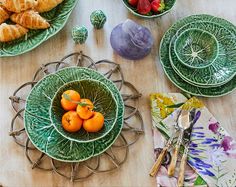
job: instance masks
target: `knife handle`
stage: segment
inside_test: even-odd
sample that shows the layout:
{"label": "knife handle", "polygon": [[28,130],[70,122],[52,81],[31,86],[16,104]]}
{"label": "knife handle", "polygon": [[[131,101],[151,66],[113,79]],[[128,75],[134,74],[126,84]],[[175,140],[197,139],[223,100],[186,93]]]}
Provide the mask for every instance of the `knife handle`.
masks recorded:
{"label": "knife handle", "polygon": [[184,184],[184,178],[185,170],[187,159],[188,147],[186,147],[183,155],[181,161],[179,174],[178,181],[178,187],[182,187]]}
{"label": "knife handle", "polygon": [[175,172],[176,165],[179,152],[180,145],[176,145],[174,149],[173,156],[172,154],[171,162],[168,168],[168,174],[169,176],[173,176]]}
{"label": "knife handle", "polygon": [[172,144],[173,139],[173,135],[167,142],[165,146],[162,150],[156,161],[152,167],[150,172],[149,175],[153,177],[154,177],[160,168],[163,160],[164,160],[165,157],[169,148]]}
{"label": "knife handle", "polygon": [[183,135],[183,131],[181,131],[179,136],[175,147],[174,150],[171,160],[171,162],[168,168],[168,176],[170,176],[170,177],[174,176],[176,165],[178,157],[180,146],[182,139]]}
{"label": "knife handle", "polygon": [[154,177],[160,168],[163,160],[165,157],[167,153],[169,147],[168,145],[164,147],[161,152],[156,161],[152,167],[150,172],[149,175],[153,177]]}

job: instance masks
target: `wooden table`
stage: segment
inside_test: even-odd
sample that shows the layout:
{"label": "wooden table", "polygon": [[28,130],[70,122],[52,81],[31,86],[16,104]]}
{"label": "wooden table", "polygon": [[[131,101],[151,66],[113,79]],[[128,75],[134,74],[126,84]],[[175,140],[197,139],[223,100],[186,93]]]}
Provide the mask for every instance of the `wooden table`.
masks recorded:
{"label": "wooden table", "polygon": [[[89,186],[93,187],[98,186],[155,186],[155,179],[150,177],[148,173],[154,161],[153,148],[153,142],[151,134],[151,118],[149,110],[149,102],[148,97],[151,92],[174,92],[179,91],[166,77],[159,62],[158,52],[160,40],[164,33],[174,22],[183,17],[193,14],[206,13],[225,18],[236,25],[236,7],[235,0],[220,1],[212,0],[177,0],[177,4],[172,12],[159,19],[149,20],[138,18],[129,13],[120,0],[80,0],[63,30],[58,34],[32,51],[20,56],[8,58],[0,58],[0,117],[1,121],[0,140],[0,184],[11,187],[36,186],[40,187],[61,186]],[[115,61],[120,64],[124,71],[125,78],[136,86],[143,95],[140,105],[140,109],[144,118],[146,134],[130,149],[129,156],[127,162],[118,170],[112,173],[95,175],[84,182],[74,184],[50,172],[45,172],[31,169],[21,147],[17,146],[8,135],[11,119],[14,114],[8,98],[18,86],[27,81],[31,80],[34,72],[42,63],[58,60],[68,53],[81,50],[95,60],[104,59],[110,59]],[[150,29],[155,39],[155,44],[150,55],[140,61],[129,61],[122,58],[114,53],[110,45],[109,39],[112,28],[127,18],[134,20]],[[220,98],[204,99],[203,100],[212,113],[216,116],[223,126],[236,138],[236,97],[236,92]],[[102,9],[107,15],[108,19],[103,30],[94,31],[89,21],[89,16],[94,9]],[[85,25],[89,31],[89,36],[86,44],[82,46],[74,44],[71,37],[71,28],[76,25]]]}

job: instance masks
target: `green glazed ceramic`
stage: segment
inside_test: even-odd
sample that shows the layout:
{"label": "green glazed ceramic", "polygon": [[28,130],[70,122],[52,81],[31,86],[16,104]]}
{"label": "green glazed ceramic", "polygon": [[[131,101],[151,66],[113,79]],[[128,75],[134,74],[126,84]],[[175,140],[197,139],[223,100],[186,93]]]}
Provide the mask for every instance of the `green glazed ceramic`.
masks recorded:
{"label": "green glazed ceramic", "polygon": [[[67,83],[62,86],[56,93],[52,101],[51,106],[50,112],[51,116],[51,121],[56,129],[61,135],[70,140],[83,143],[87,142],[91,142],[99,139],[107,135],[111,131],[115,124],[118,116],[118,109],[116,101],[113,95],[107,86],[99,81],[86,79],[85,80],[81,80]],[[64,130],[61,123],[62,117],[67,111],[63,110],[61,106],[61,98],[63,94],[66,90],[74,90],[78,92],[82,98],[87,98],[93,102],[95,111],[102,113],[104,116],[104,126],[99,132],[95,133],[87,133],[82,127],[77,133],[70,133]]]}
{"label": "green glazed ceramic", "polygon": [[[35,147],[49,156],[57,160],[68,162],[77,162],[86,160],[94,156],[97,156],[105,151],[112,145],[119,135],[121,131],[123,126],[124,104],[121,96],[118,89],[116,87],[112,82],[99,73],[91,69],[83,68],[72,67],[70,68],[65,68],[59,71],[55,74],[48,75],[36,84],[31,91],[27,99],[26,103],[26,107],[24,115],[24,125],[27,133],[31,141]],[[108,87],[113,94],[117,102],[118,106],[118,116],[117,121],[113,128],[107,135],[100,139],[93,142],[85,143],[81,143],[69,140],[61,135],[57,131],[52,124],[50,118],[50,108],[51,102],[58,89],[64,84],[74,81],[82,80],[83,79],[91,79],[100,81]]]}
{"label": "green glazed ceramic", "polygon": [[72,30],[72,34],[71,32],[72,38],[76,44],[77,43],[81,44],[85,43],[88,37],[88,31],[86,27],[84,26],[80,26],[82,27],[73,27]]}
{"label": "green glazed ceramic", "polygon": [[[183,80],[174,70],[172,67],[169,56],[169,47],[172,39],[178,31],[181,28],[185,25],[191,23],[200,22],[197,24],[201,24],[202,21],[206,21],[221,25],[225,28],[232,33],[231,37],[236,39],[236,30],[235,26],[231,23],[221,18],[213,17],[215,16],[206,15],[202,14],[204,15],[195,15],[187,17],[181,20],[176,23],[166,32],[161,41],[159,55],[160,53],[160,61],[163,67],[165,73],[172,83],[182,90],[190,94],[199,96],[210,97],[217,97],[222,96],[228,94],[233,91],[236,87],[236,77],[232,78],[230,81],[225,84],[224,85],[211,88],[203,88],[192,85]],[[219,34],[220,36],[220,31]]]}
{"label": "green glazed ceramic", "polygon": [[91,24],[95,27],[93,28],[99,29],[103,28],[104,25],[107,19],[105,13],[101,10],[95,10],[95,12],[94,10],[90,16],[90,20]]}
{"label": "green glazed ceramic", "polygon": [[60,4],[56,7],[50,11],[40,14],[47,20],[49,20],[50,26],[50,28],[43,30],[30,30],[27,34],[27,40],[24,36],[19,39],[15,40],[11,42],[3,43],[0,42],[0,57],[13,56],[19,55],[27,52],[32,50],[56,34],[63,28],[67,21],[73,9],[78,1],[79,0],[65,0]]}
{"label": "green glazed ceramic", "polygon": [[187,29],[179,35],[174,44],[174,50],[180,62],[181,62],[185,65],[191,68],[203,68],[207,67],[213,63],[216,59],[218,56],[219,49],[219,45],[215,36],[208,32],[204,30],[200,29]]}
{"label": "green glazed ceramic", "polygon": [[[203,86],[208,87],[215,87],[226,83],[234,77],[236,73],[236,51],[235,47],[236,45],[236,41],[234,37],[231,32],[221,25],[210,22],[201,21],[197,21],[192,23],[187,24],[178,30],[177,34],[174,36],[170,45],[170,57],[171,65],[176,69],[179,76],[183,77],[189,82],[195,85]],[[200,69],[194,69],[187,67],[180,62],[174,51],[174,46],[175,40],[179,37],[177,36],[189,28],[197,28],[204,29],[209,32],[215,36],[219,44],[219,54],[217,59],[208,67]]]}
{"label": "green glazed ceramic", "polygon": [[[208,86],[204,85],[199,85],[189,82],[186,78],[181,76],[182,75],[179,75],[180,77],[181,78],[186,82],[196,87],[203,88],[209,88],[218,87],[224,85],[225,83],[221,85],[215,86],[214,86],[206,85]],[[175,69],[175,67],[172,67],[174,71],[178,74],[178,70]]]}
{"label": "green glazed ceramic", "polygon": [[176,0],[167,0],[163,1],[165,2],[165,8],[163,12],[156,14],[157,13],[152,13],[152,12],[146,15],[143,15],[137,12],[137,9],[129,4],[128,1],[129,0],[122,0],[124,5],[125,5],[125,6],[130,12],[136,16],[144,18],[157,18],[162,16],[166,14],[171,11],[174,6],[176,2]]}

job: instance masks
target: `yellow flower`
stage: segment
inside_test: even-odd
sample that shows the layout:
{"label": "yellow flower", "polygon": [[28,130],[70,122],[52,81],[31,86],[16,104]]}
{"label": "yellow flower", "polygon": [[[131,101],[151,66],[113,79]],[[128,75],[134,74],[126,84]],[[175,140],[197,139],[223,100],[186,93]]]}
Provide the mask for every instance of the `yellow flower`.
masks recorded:
{"label": "yellow flower", "polygon": [[204,106],[204,104],[199,100],[195,97],[193,97],[187,101],[182,107],[183,110],[191,110],[193,108],[203,108]]}
{"label": "yellow flower", "polygon": [[168,106],[173,105],[175,104],[172,98],[170,97],[164,96],[164,95],[160,93],[155,93],[157,94],[151,94],[150,97],[151,100],[154,101],[156,100],[157,107],[160,109],[160,116],[163,120],[165,118],[174,111],[174,108],[168,108]]}

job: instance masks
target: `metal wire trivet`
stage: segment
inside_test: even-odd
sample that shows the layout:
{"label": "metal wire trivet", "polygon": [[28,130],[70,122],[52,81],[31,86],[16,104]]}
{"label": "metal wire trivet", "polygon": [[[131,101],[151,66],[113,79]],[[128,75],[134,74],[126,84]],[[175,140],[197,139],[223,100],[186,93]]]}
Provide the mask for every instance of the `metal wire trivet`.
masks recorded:
{"label": "metal wire trivet", "polygon": [[[52,62],[42,65],[36,72],[33,77],[32,81],[23,84],[18,88],[15,91],[9,98],[13,108],[16,113],[12,120],[9,134],[19,146],[23,147],[25,151],[25,155],[31,165],[32,169],[37,168],[46,171],[52,171],[63,177],[64,177],[72,181],[81,181],[86,179],[94,174],[114,171],[120,167],[126,160],[128,155],[129,147],[137,141],[144,132],[144,126],[142,117],[138,109],[139,99],[141,95],[135,87],[130,83],[124,80],[123,72],[119,64],[113,62],[108,60],[93,61],[90,57],[85,55],[81,52],[75,52],[64,57],[59,61]],[[27,136],[25,130],[23,123],[23,115],[25,108],[26,97],[35,84],[45,76],[49,74],[54,73],[59,70],[71,66],[87,67],[100,72],[106,77],[114,82],[117,86],[122,95],[123,100],[125,104],[125,108],[124,125],[121,133],[113,145],[106,151],[100,155],[82,162],[70,163],[62,162],[51,158],[44,153],[41,152],[34,147]]]}

